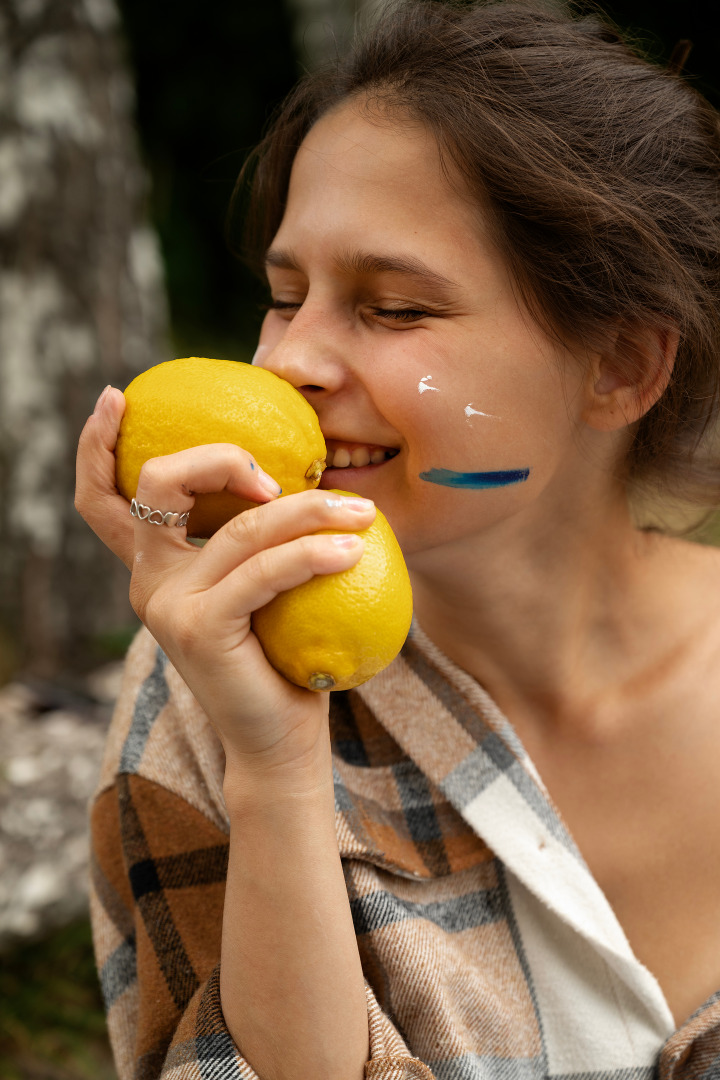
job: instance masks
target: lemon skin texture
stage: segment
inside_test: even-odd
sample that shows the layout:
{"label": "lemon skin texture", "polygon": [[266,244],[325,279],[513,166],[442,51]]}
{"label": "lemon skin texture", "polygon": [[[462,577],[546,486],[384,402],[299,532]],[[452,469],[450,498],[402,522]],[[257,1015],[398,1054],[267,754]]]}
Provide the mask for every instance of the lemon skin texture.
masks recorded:
{"label": "lemon skin texture", "polygon": [[[125,390],[126,409],[120,428],[116,451],[116,480],[119,491],[128,500],[135,496],[142,465],[149,459],[208,443],[233,443],[248,451],[259,465],[280,484],[285,495],[317,487],[324,467],[326,448],[315,412],[293,385],[266,370],[243,363],[207,358],[190,357],[164,362],[138,375]],[[188,536],[208,537],[240,512],[255,504],[227,492],[198,494],[188,522]]]}
{"label": "lemon skin texture", "polygon": [[[281,594],[253,614],[252,627],[271,665],[293,684],[315,691],[351,689],[365,682],[388,665],[400,651],[409,631],[412,615],[412,592],[408,573],[400,547],[386,518],[378,509],[373,525],[357,533],[365,541],[364,554],[355,566],[338,574],[316,576],[309,581]],[[334,491],[340,496],[353,493]]]}

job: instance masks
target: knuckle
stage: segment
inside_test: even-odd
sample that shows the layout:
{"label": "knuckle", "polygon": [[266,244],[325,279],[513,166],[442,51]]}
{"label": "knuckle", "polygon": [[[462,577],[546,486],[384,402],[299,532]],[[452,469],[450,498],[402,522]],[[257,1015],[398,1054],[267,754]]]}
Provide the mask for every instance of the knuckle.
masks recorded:
{"label": "knuckle", "polygon": [[312,496],[311,510],[318,521],[324,521],[334,516],[335,509],[331,504],[336,497],[330,495],[326,492],[318,490],[306,493]]}
{"label": "knuckle", "polygon": [[252,547],[262,547],[261,538],[261,527],[256,510],[250,509],[238,514],[227,523],[228,538],[233,542]]}
{"label": "knuckle", "polygon": [[247,567],[249,576],[257,583],[265,583],[272,581],[277,572],[277,560],[274,552],[270,549],[262,549],[248,562]]}
{"label": "knuckle", "polygon": [[303,557],[314,557],[320,551],[324,549],[324,539],[314,534],[310,534],[299,538],[298,545]]}
{"label": "knuckle", "polygon": [[219,443],[212,445],[212,451],[210,451],[218,462],[229,470],[230,474],[239,477],[244,477],[247,473],[247,462],[251,459],[251,455],[239,446],[233,443]]}
{"label": "knuckle", "polygon": [[141,468],[139,478],[138,487],[143,486],[152,487],[162,480],[165,472],[166,467],[162,457],[157,457],[146,460]]}
{"label": "knuckle", "polygon": [[192,654],[197,649],[199,642],[199,627],[202,623],[192,605],[185,605],[174,614],[172,622],[172,638],[180,652],[184,655]]}
{"label": "knuckle", "polygon": [[161,587],[150,594],[141,582],[134,587],[131,580],[130,598],[134,609],[145,625],[159,640],[172,643],[183,654],[191,653],[198,638],[198,627],[201,623],[191,605],[185,602],[178,602],[177,594]]}
{"label": "knuckle", "polygon": [[328,552],[328,544],[325,536],[320,536],[311,535],[303,537],[300,541],[300,549],[302,561],[308,564],[309,568],[315,573],[324,566],[327,560]]}
{"label": "knuckle", "polygon": [[249,461],[254,459],[252,455],[246,450],[236,444],[226,444],[229,446],[231,458],[237,466],[242,466],[245,470]]}

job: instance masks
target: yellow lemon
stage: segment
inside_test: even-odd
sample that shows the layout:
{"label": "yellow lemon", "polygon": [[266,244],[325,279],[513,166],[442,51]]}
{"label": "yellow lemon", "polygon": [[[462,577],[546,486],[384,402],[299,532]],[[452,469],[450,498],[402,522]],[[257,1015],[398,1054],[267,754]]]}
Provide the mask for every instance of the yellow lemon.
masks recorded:
{"label": "yellow lemon", "polygon": [[[235,443],[249,452],[261,467],[280,484],[285,495],[316,487],[324,469],[326,449],[316,414],[300,393],[289,383],[266,370],[243,363],[215,359],[191,357],[161,363],[136,377],[124,392],[127,404],[116,448],[116,477],[118,489],[128,500],[135,496],[141,467],[149,459],[208,443]],[[255,504],[228,493],[198,494],[188,522],[188,535],[206,538],[241,511]]]}
{"label": "yellow lemon", "polygon": [[337,574],[316,576],[309,581],[278,596],[253,614],[253,628],[270,663],[291,682],[312,690],[344,690],[360,685],[388,665],[400,651],[409,630],[412,614],[412,595],[408,572],[399,545],[385,516],[379,510],[371,527],[359,532],[365,543],[363,555],[354,567]]}

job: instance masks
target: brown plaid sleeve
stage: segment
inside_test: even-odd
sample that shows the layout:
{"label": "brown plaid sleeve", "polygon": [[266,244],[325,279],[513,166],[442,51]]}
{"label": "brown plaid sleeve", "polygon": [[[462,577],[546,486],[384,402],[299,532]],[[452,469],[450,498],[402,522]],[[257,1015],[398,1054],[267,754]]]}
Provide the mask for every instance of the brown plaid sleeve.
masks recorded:
{"label": "brown plaid sleeve", "polygon": [[[91,910],[97,962],[107,1013],[109,1032],[120,1080],[237,1080],[260,1080],[230,1036],[224,1021],[219,992],[221,933],[229,841],[225,824],[206,810],[207,793],[191,800],[162,782],[163,769],[169,777],[190,774],[197,783],[208,763],[199,768],[190,740],[182,738],[189,722],[195,738],[202,714],[188,707],[188,698],[172,694],[177,677],[153,644],[152,655],[134,652],[132,660],[138,676],[129,676],[111,730],[101,786],[91,812],[92,855]],[[431,1071],[413,1056],[367,985],[371,1057],[366,1067],[366,1080],[434,1080]]]}
{"label": "brown plaid sleeve", "polygon": [[[119,775],[116,785],[99,795],[92,812],[93,854],[93,915],[98,963],[111,1037],[120,1076],[142,1080],[173,1074],[173,1069],[182,1060],[181,1076],[204,1076],[199,1066],[192,1072],[185,1067],[194,1059],[212,1056],[214,1046],[231,1041],[222,1021],[217,984],[228,838],[194,808],[156,784],[140,776]],[[248,1067],[242,1076],[256,1076]]]}

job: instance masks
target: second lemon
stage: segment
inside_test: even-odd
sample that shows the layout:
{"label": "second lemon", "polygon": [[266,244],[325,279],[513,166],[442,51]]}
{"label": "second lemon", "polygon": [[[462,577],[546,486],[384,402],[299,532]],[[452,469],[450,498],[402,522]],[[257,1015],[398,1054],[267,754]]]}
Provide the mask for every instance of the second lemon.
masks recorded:
{"label": "second lemon", "polygon": [[[405,641],[412,619],[412,592],[408,573],[400,547],[385,516],[378,509],[374,523],[357,534],[364,539],[364,553],[355,566],[339,573],[318,576],[278,596],[253,614],[253,628],[270,663],[291,682],[314,691],[343,690],[358,686],[386,667],[397,655]],[[350,491],[335,491],[336,495],[351,495]]]}

